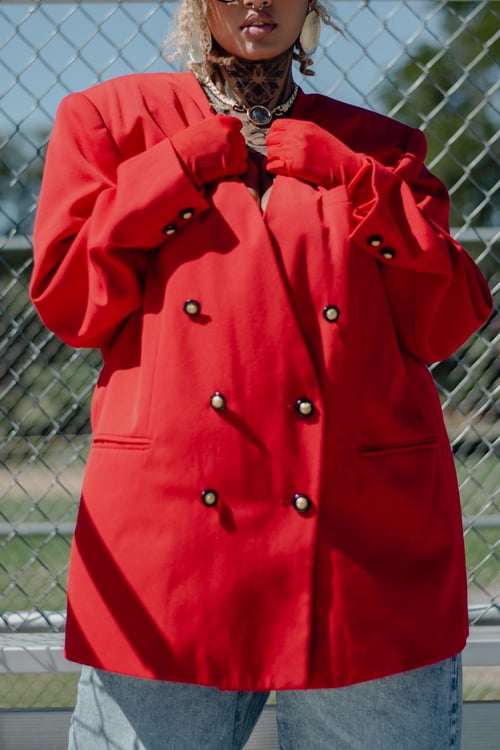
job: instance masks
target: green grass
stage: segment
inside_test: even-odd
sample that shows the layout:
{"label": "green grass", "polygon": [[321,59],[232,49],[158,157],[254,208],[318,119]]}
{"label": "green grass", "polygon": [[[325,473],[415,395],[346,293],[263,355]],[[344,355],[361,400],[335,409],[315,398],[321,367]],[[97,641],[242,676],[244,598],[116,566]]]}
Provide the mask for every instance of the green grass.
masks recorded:
{"label": "green grass", "polygon": [[72,498],[57,492],[53,492],[35,503],[32,498],[11,496],[7,499],[0,501],[0,521],[16,524],[25,522],[36,523],[51,522],[55,524],[59,522],[75,522],[78,508],[78,501]]}
{"label": "green grass", "polygon": [[47,536],[36,535],[4,537],[0,541],[0,610],[31,610],[34,602],[40,610],[59,610],[65,608],[65,599],[66,577],[71,537],[56,534]]}
{"label": "green grass", "polygon": [[39,674],[12,674],[0,675],[0,709],[11,708],[71,708],[75,706],[78,677],[78,673],[65,674],[49,673],[41,673]]}
{"label": "green grass", "polygon": [[481,577],[484,584],[490,583],[500,576],[500,524],[499,526],[484,528],[478,528],[472,527],[467,529],[465,533],[465,544],[467,559],[467,566],[470,572],[481,571]]}
{"label": "green grass", "polygon": [[490,455],[486,456],[470,456],[464,459],[456,458],[457,474],[460,486],[461,501],[464,514],[468,516],[472,516],[487,508],[491,508],[493,512],[500,513],[500,498],[498,494],[500,485],[500,462],[497,456]]}

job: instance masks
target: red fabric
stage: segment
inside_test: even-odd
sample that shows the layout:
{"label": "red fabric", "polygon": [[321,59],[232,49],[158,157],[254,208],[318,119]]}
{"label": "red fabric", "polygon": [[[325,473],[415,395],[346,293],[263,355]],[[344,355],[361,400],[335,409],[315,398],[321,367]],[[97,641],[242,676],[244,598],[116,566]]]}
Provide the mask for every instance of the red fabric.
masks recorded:
{"label": "red fabric", "polygon": [[227,177],[243,174],[247,171],[248,163],[247,151],[244,138],[241,133],[242,123],[237,117],[220,115],[197,123],[173,134],[171,141],[177,154],[187,169],[195,184],[200,187],[207,183]]}
{"label": "red fabric", "polygon": [[348,185],[353,177],[357,175],[364,166],[369,167],[367,159],[354,152],[336,137],[313,122],[306,122],[293,119],[278,119],[272,124],[267,140],[267,169],[271,174],[291,176],[329,189],[338,185]]}
{"label": "red fabric", "polygon": [[[385,117],[322,97],[299,94],[292,119],[311,120],[363,156],[363,167],[350,182],[327,189],[287,176],[277,176],[263,215],[241,179],[233,176],[200,192],[190,180],[171,143],[180,131],[214,115],[191,74],[151,74],[124,77],[67,98],[61,103],[50,144],[35,231],[35,264],[30,290],[45,324],[72,346],[101,347],[105,361],[92,404],[93,443],[88,462],[71,562],[66,649],[68,658],[118,672],[237,689],[332,687],[375,678],[447,658],[464,647],[467,630],[465,565],[457,484],[437,393],[425,363],[448,357],[488,316],[491,302],[486,284],[470,257],[448,236],[446,190],[422,165],[426,145],[422,134]],[[299,417],[294,406],[299,398],[310,398],[315,408],[310,418]],[[307,494],[312,505],[302,514],[292,505],[295,493]],[[213,410],[209,399],[218,390],[227,399],[224,411]],[[206,488],[218,492],[218,503],[210,508],[200,498]],[[186,299],[199,301],[200,315],[190,316],[183,310]],[[326,306],[337,312],[329,322],[323,313]]]}

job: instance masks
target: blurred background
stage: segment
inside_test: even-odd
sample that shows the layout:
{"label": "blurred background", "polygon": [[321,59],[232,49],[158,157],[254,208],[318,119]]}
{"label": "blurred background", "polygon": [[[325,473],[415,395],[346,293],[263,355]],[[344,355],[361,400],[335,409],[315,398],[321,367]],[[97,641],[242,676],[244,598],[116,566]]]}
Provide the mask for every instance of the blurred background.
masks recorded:
{"label": "blurred background", "polygon": [[[66,578],[69,549],[77,511],[81,478],[90,439],[89,400],[100,365],[99,352],[69,349],[44,329],[30,304],[27,291],[31,266],[31,235],[46,146],[57,105],[65,94],[124,73],[177,70],[180,64],[162,55],[163,39],[171,27],[176,2],[95,2],[0,2],[0,645],[12,643],[10,636],[22,636],[26,649],[64,631]],[[296,78],[302,87],[387,113],[425,130],[429,145],[428,166],[445,182],[451,193],[453,234],[477,260],[492,288],[498,295],[500,202],[498,198],[500,101],[499,48],[500,2],[341,0],[334,5],[339,31],[324,29],[313,78]],[[433,367],[454,452],[461,489],[469,581],[470,620],[475,632],[489,633],[500,625],[500,465],[498,454],[499,317],[496,313],[477,335],[448,360]],[[0,663],[0,708],[73,706],[77,674],[61,671],[60,664],[28,674],[7,659]],[[485,664],[466,667],[466,700],[500,700],[500,668]]]}

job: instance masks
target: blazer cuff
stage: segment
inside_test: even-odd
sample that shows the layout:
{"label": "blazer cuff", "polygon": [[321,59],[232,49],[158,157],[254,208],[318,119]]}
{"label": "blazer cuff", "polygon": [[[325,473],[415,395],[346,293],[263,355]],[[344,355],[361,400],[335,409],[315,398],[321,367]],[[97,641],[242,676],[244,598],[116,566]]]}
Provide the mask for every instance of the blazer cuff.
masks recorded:
{"label": "blazer cuff", "polygon": [[446,274],[451,272],[449,254],[447,248],[448,233],[430,223],[417,205],[415,197],[409,185],[391,170],[370,158],[349,185],[349,190],[353,204],[353,228],[350,235],[354,242],[384,265],[403,268],[423,273]]}
{"label": "blazer cuff", "polygon": [[166,139],[146,151],[124,162],[119,166],[117,183],[119,192],[128,205],[126,210],[122,212],[122,219],[116,223],[113,233],[113,243],[121,246],[150,248],[160,245],[187,225],[201,213],[209,208],[209,203],[189,178],[170,141]]}

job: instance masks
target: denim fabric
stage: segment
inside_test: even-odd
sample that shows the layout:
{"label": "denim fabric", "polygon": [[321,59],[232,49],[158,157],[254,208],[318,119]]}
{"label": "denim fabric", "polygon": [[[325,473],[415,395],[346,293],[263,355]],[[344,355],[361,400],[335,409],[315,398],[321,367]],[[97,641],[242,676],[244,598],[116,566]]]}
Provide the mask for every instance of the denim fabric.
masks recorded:
{"label": "denim fabric", "polygon": [[[461,712],[461,657],[456,657],[427,667],[345,688],[326,690],[278,691],[276,695],[278,728],[281,750],[442,750],[460,748]],[[212,688],[140,679],[83,667],[76,708],[71,722],[69,750],[242,750],[259,717],[268,696],[265,692],[227,692]]]}
{"label": "denim fabric", "polygon": [[450,748],[457,750],[460,746],[462,702],[462,681],[461,658],[458,656],[431,666],[340,689],[283,692],[277,693],[277,714],[281,750],[446,750]]}
{"label": "denim fabric", "polygon": [[83,666],[79,684],[77,704],[71,721],[69,750],[235,750],[244,746],[267,700],[268,693],[223,691],[213,688],[128,677]]}

